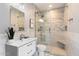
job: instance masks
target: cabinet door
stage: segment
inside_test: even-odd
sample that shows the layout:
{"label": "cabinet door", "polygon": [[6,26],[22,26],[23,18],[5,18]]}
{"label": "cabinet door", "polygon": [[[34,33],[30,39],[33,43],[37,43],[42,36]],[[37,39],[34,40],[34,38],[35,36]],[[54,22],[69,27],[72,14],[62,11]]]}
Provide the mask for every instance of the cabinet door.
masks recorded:
{"label": "cabinet door", "polygon": [[27,44],[19,48],[19,55],[22,56],[29,56],[33,55],[36,50],[36,41],[31,41],[33,42],[30,42]]}

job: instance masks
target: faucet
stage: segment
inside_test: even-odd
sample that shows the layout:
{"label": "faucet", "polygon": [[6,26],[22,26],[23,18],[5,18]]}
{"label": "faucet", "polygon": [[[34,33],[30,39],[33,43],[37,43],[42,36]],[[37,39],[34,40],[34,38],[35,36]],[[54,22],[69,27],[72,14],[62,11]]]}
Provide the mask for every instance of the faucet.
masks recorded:
{"label": "faucet", "polygon": [[20,36],[20,40],[22,40],[23,37],[24,39],[24,35],[22,33]]}

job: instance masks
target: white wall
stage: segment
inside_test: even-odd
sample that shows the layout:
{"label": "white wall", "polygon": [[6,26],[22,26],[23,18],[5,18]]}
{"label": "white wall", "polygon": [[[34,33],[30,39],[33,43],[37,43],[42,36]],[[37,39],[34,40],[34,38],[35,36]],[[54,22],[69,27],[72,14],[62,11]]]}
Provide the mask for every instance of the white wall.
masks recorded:
{"label": "white wall", "polygon": [[79,33],[79,4],[77,3],[71,3],[73,4],[68,4],[68,19],[73,18],[73,21],[69,22],[68,23],[69,27],[68,25],[68,31],[73,32]]}
{"label": "white wall", "polygon": [[65,33],[66,41],[66,51],[68,56],[79,56],[79,33],[71,32],[67,32]]}
{"label": "white wall", "polygon": [[[67,53],[68,55],[72,55],[75,56],[75,55],[79,56],[79,51],[78,53],[79,49],[79,39],[78,41],[79,37],[79,4],[77,3],[71,3],[73,4],[70,3],[66,5],[68,5],[69,6],[65,8],[65,13],[64,18],[66,22],[66,23],[68,26],[68,31],[66,33],[66,39],[67,37],[66,41],[67,39],[66,45],[67,49]],[[73,18],[73,21],[69,22],[68,20],[71,18]]]}
{"label": "white wall", "polygon": [[[35,36],[35,14],[36,10],[35,6],[34,6],[31,4],[26,4],[25,9],[25,30],[27,31],[27,35],[31,37],[34,37]],[[29,20],[31,19],[34,26],[34,28],[31,29],[29,26],[30,25]]]}
{"label": "white wall", "polygon": [[10,17],[9,12],[10,12],[9,9],[9,5],[7,4],[0,3],[0,55],[3,55],[1,56],[5,55],[5,45],[7,38],[8,37],[5,38],[4,34],[6,30],[7,30],[10,25],[10,19],[9,15]]}
{"label": "white wall", "polygon": [[8,16],[10,16],[9,12],[10,14],[9,9],[9,5],[1,3],[0,6],[0,33],[4,33],[5,29],[6,31],[10,25],[10,17]]}
{"label": "white wall", "polygon": [[64,21],[67,26],[68,23],[68,6],[67,5],[69,4],[65,4],[64,13]]}

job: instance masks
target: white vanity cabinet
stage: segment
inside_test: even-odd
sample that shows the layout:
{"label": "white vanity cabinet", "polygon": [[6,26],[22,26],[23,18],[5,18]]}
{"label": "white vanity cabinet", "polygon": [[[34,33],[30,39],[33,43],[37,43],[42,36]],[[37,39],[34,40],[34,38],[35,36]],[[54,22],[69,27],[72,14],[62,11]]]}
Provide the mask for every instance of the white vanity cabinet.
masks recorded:
{"label": "white vanity cabinet", "polygon": [[20,47],[18,51],[18,55],[21,56],[32,56],[36,51],[36,42],[35,41],[31,41],[33,42],[28,42],[30,43],[26,44],[25,45]]}
{"label": "white vanity cabinet", "polygon": [[9,44],[6,44],[6,50],[5,48],[6,52],[6,56],[31,56],[35,54],[36,50],[36,40],[27,39],[29,40],[26,39],[28,42],[25,43],[19,46],[19,45],[16,46],[12,44],[13,45]]}

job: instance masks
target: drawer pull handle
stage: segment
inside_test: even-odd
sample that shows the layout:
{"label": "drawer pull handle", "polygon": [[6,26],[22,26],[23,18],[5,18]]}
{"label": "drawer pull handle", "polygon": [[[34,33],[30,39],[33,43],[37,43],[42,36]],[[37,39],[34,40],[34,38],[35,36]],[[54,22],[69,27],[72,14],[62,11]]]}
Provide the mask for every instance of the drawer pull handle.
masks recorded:
{"label": "drawer pull handle", "polygon": [[28,54],[32,52],[32,49],[31,51],[26,54]]}
{"label": "drawer pull handle", "polygon": [[32,45],[32,43],[31,43],[26,46],[28,46]]}

